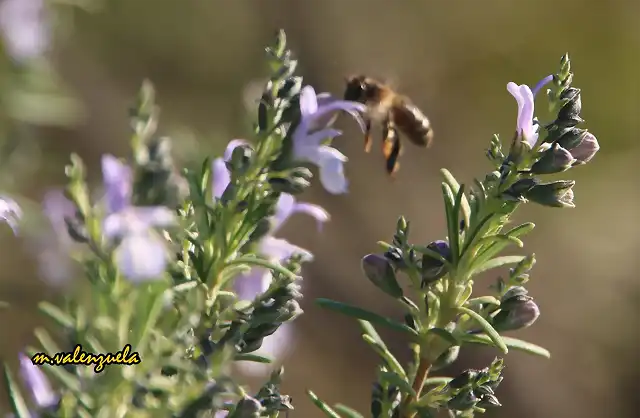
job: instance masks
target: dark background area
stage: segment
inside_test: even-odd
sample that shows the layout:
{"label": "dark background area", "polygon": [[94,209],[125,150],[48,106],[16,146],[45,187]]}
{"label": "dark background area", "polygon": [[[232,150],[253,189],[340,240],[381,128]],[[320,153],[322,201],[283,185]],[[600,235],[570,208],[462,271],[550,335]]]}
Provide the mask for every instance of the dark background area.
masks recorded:
{"label": "dark background area", "polygon": [[[296,321],[295,351],[285,360],[285,392],[292,394],[296,409],[290,418],[321,417],[303,392],[308,387],[330,403],[341,402],[366,412],[376,359],[360,339],[356,323],[313,306],[316,297],[330,297],[395,315],[399,310],[361,276],[359,258],[377,250],[376,241],[391,239],[397,217],[404,214],[411,222],[415,240],[427,242],[446,235],[438,169],[445,166],[463,183],[484,175],[489,167],[483,155],[493,132],[509,139],[515,127],[516,105],[506,90],[507,81],[531,84],[558,69],[560,55],[569,51],[575,73],[574,85],[582,89],[585,126],[598,137],[602,148],[592,163],[566,174],[576,180],[576,209],[556,210],[529,205],[518,211],[517,220],[533,221],[539,226],[525,241],[525,250],[538,255],[529,288],[543,312],[534,327],[514,334],[551,350],[551,361],[511,352],[506,359],[506,378],[498,393],[504,407],[486,414],[490,417],[639,417],[638,319],[640,296],[637,273],[640,238],[638,179],[640,111],[640,2],[629,0],[416,1],[364,0],[265,1],[179,0],[107,0],[92,4],[93,13],[51,1],[53,25],[52,75],[39,69],[16,74],[2,58],[2,142],[18,145],[0,168],[0,191],[20,198],[30,214],[46,190],[64,183],[63,165],[72,151],[84,158],[94,182],[99,180],[99,156],[107,152],[126,157],[129,137],[127,111],[144,77],[155,83],[162,112],[160,130],[173,137],[176,157],[183,161],[221,152],[228,140],[250,135],[247,108],[267,73],[262,52],[277,28],[284,28],[306,81],[320,91],[341,92],[344,75],[362,72],[392,81],[430,116],[436,135],[435,145],[426,153],[408,144],[396,182],[386,179],[379,149],[366,156],[356,124],[341,122],[346,132],[335,144],[351,159],[346,167],[351,186],[348,196],[330,196],[317,185],[301,199],[323,205],[333,217],[320,236],[309,219],[298,217],[289,222],[280,235],[314,252],[317,260],[305,268],[305,315]],[[32,340],[33,327],[42,323],[35,304],[59,291],[43,285],[29,237],[38,227],[32,226],[16,241],[7,227],[0,230],[0,300],[11,302],[11,308],[0,313],[0,357],[10,358]],[[468,348],[449,374],[467,367],[483,368],[499,353],[491,349]],[[27,103],[6,92],[20,89],[43,95]],[[407,358],[403,342],[388,333],[394,353]],[[76,99],[74,108],[59,101],[59,94]],[[476,282],[478,293],[490,284],[491,277]],[[548,116],[541,100],[539,117]],[[255,388],[259,380],[247,381]]]}

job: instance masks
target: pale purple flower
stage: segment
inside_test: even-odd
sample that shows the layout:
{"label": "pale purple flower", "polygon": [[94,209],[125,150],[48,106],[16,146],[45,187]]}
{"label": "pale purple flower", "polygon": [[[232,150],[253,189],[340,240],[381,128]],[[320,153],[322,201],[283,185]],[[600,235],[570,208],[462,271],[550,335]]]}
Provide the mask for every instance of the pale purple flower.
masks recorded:
{"label": "pale purple flower", "polygon": [[[275,238],[274,235],[293,213],[305,213],[312,216],[316,220],[319,230],[323,224],[329,220],[329,215],[324,209],[317,205],[296,201],[295,197],[289,194],[283,193],[278,200],[275,213],[271,220],[271,228],[268,234],[257,243],[258,253],[276,262],[283,262],[297,254],[309,261],[314,257],[310,252],[283,239]],[[262,268],[252,268],[250,272],[235,279],[234,285],[239,298],[243,300],[252,300],[258,295],[267,290],[272,280],[271,272]],[[278,359],[285,355],[291,347],[293,332],[289,323],[285,323],[273,334],[265,338],[262,347],[255,353]],[[213,161],[213,196],[219,199],[229,183],[230,176],[225,164],[225,159],[230,158],[233,149],[244,141],[235,140],[230,142],[225,152],[224,158],[218,158]],[[261,375],[269,369],[262,364],[251,362],[238,362],[239,367],[246,373]]]}
{"label": "pale purple flower", "polygon": [[40,368],[32,363],[31,359],[23,354],[19,354],[20,373],[24,382],[36,405],[41,409],[54,407],[58,402],[59,399],[57,395],[53,390],[46,377]]}
{"label": "pale purple flower", "polygon": [[352,115],[364,131],[364,122],[360,114],[366,110],[365,105],[355,102],[333,99],[326,94],[316,95],[315,90],[310,86],[305,86],[300,93],[300,111],[301,119],[293,134],[294,145],[293,149],[295,158],[315,164],[319,167],[321,183],[327,191],[333,194],[347,193],[348,183],[344,173],[344,163],[348,160],[346,156],[331,146],[324,144],[324,141],[329,140],[341,135],[341,131],[326,127],[330,124],[327,119],[339,111],[343,111]]}
{"label": "pale purple flower", "polygon": [[17,235],[18,231],[18,222],[23,217],[23,213],[20,207],[17,202],[10,198],[6,196],[0,196],[0,221],[5,222],[10,226],[13,232]]}
{"label": "pale purple flower", "polygon": [[119,239],[120,242],[114,254],[116,263],[125,276],[133,282],[138,282],[160,279],[165,270],[168,256],[165,242],[152,228],[157,227],[167,227],[173,225],[176,220],[173,212],[168,208],[159,206],[151,207],[139,207],[131,206],[131,198],[132,184],[131,169],[112,156],[106,154],[102,159],[102,168],[106,192],[105,197],[105,205],[107,209],[107,215],[103,222],[103,234],[110,239]]}
{"label": "pale purple flower", "polygon": [[101,160],[102,164],[102,171],[106,197],[106,208],[108,213],[115,213],[129,206],[131,201],[132,188],[133,184],[133,175],[130,167],[126,166],[115,157],[111,155],[104,155]]}
{"label": "pale purple flower", "polygon": [[55,189],[45,193],[43,200],[43,211],[50,223],[52,230],[46,229],[35,237],[35,245],[40,273],[50,284],[58,285],[67,282],[72,274],[72,262],[70,254],[74,246],[74,242],[69,235],[65,219],[73,219],[76,214],[76,209],[74,204],[66,198],[61,190]]}
{"label": "pale purple flower", "polygon": [[533,149],[538,139],[538,133],[539,125],[534,122],[534,100],[535,96],[543,86],[547,84],[552,80],[553,76],[547,76],[537,83],[532,92],[529,86],[525,85],[518,85],[512,81],[507,84],[507,89],[512,96],[516,99],[518,107],[516,135]]}
{"label": "pale purple flower", "polygon": [[2,0],[0,3],[0,32],[3,38],[5,47],[12,58],[20,63],[41,56],[46,50],[50,41],[50,29],[47,21],[44,0]]}

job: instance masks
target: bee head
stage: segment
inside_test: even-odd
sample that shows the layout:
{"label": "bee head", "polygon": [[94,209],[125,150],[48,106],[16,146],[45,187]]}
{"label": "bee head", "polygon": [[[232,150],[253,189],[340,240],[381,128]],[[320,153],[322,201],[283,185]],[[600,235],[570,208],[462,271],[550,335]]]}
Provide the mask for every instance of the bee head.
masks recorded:
{"label": "bee head", "polygon": [[345,78],[346,86],[344,96],[344,100],[353,101],[357,101],[362,102],[366,97],[368,87],[366,81],[366,77],[362,75],[354,76]]}

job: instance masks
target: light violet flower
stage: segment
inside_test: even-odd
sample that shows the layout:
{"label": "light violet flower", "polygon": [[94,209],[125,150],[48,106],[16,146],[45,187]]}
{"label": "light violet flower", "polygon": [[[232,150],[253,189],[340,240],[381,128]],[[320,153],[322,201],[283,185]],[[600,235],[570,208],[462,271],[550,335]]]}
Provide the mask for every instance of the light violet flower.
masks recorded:
{"label": "light violet flower", "polygon": [[13,232],[17,235],[18,231],[18,222],[23,217],[23,213],[20,207],[17,202],[10,198],[6,196],[0,196],[0,221],[5,222],[10,226]]}
{"label": "light violet flower", "polygon": [[[305,260],[311,260],[313,256],[309,251],[294,245],[283,239],[275,238],[274,235],[291,215],[295,213],[305,213],[312,216],[317,222],[318,229],[329,220],[329,215],[321,206],[296,201],[295,197],[289,194],[283,193],[278,200],[275,213],[271,220],[271,228],[268,234],[257,243],[259,253],[277,262],[284,262],[295,254],[302,255]],[[258,295],[267,290],[272,280],[270,271],[260,268],[252,268],[250,272],[237,278],[234,283],[239,298],[245,300],[252,300]],[[265,338],[262,347],[255,353],[278,359],[286,355],[291,345],[293,334],[290,323],[285,323],[273,334]],[[224,158],[218,158],[213,161],[213,196],[219,199],[229,183],[230,176],[225,164],[225,159],[230,158],[233,149],[244,141],[234,140],[227,147]],[[239,367],[247,374],[261,375],[269,371],[269,366],[252,362],[238,362]]]}
{"label": "light violet flower", "polygon": [[528,85],[518,85],[512,81],[507,84],[507,89],[512,96],[516,99],[518,107],[517,126],[516,133],[517,137],[524,141],[533,149],[538,139],[538,133],[539,125],[534,122],[534,99],[536,94],[547,84],[554,78],[551,75],[544,78],[534,87],[533,92]]}
{"label": "light violet flower", "polygon": [[74,246],[74,242],[69,235],[65,219],[73,219],[76,213],[76,209],[73,203],[66,198],[61,190],[55,189],[45,193],[43,200],[43,211],[50,223],[52,229],[46,229],[35,237],[35,245],[38,263],[41,276],[46,279],[49,284],[57,285],[65,283],[69,280],[72,274],[72,262],[70,254]]}
{"label": "light violet flower", "polygon": [[58,404],[59,398],[53,390],[46,377],[40,368],[32,363],[31,359],[23,354],[19,354],[20,373],[24,382],[36,405],[41,409],[52,408]]}
{"label": "light violet flower", "polygon": [[153,207],[136,207],[131,205],[132,180],[131,169],[111,155],[105,155],[102,159],[103,179],[106,191],[105,200],[107,215],[103,222],[103,232],[107,238],[121,240],[115,252],[115,259],[116,263],[125,276],[134,283],[150,280],[160,279],[166,267],[167,259],[167,253],[165,242],[152,228],[157,227],[168,227],[175,223],[174,213],[168,208],[159,206]]}
{"label": "light violet flower", "polygon": [[316,95],[315,90],[310,86],[305,86],[300,93],[300,121],[293,134],[293,149],[294,155],[298,160],[310,162],[318,166],[320,171],[320,180],[324,188],[332,194],[342,194],[347,192],[348,183],[344,173],[344,163],[348,160],[346,156],[333,147],[323,144],[324,140],[329,140],[341,135],[341,131],[333,129],[327,127],[332,115],[339,111],[347,112],[354,117],[364,131],[364,122],[360,114],[366,110],[365,105],[355,102],[333,99],[327,94]]}
{"label": "light violet flower", "polygon": [[0,32],[3,38],[5,47],[12,58],[20,63],[40,56],[44,53],[50,42],[50,29],[45,14],[45,5],[43,0],[3,0],[0,4]]}

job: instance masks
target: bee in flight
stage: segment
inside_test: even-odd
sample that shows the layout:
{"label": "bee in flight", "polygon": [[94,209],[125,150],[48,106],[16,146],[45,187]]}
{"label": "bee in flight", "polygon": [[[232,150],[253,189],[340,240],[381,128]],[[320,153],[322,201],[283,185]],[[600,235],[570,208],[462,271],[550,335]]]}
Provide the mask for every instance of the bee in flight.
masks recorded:
{"label": "bee in flight", "polygon": [[398,158],[401,154],[402,148],[399,136],[400,132],[414,144],[425,148],[430,145],[433,137],[433,131],[429,120],[418,107],[413,104],[409,98],[396,92],[388,85],[363,75],[346,78],[346,87],[344,95],[345,100],[360,102],[368,107],[365,117],[365,124],[366,128],[364,140],[365,144],[365,152],[370,152],[371,146],[371,123],[373,119],[383,125],[383,153],[386,163],[386,170],[392,177],[399,168]]}

